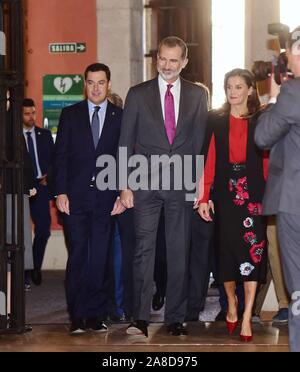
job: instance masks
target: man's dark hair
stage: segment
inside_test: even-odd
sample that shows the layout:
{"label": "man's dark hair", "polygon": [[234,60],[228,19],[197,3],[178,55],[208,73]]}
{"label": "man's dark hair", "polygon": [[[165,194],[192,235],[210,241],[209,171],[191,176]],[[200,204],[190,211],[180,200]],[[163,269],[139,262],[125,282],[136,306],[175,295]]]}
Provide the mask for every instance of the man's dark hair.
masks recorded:
{"label": "man's dark hair", "polygon": [[110,81],[111,75],[111,73],[109,68],[107,65],[100,63],[94,63],[90,65],[86,68],[84,75],[85,81],[87,78],[88,71],[89,72],[93,72],[104,71],[106,74],[107,80]]}
{"label": "man's dark hair", "polygon": [[182,53],[181,54],[182,59],[184,60],[187,58],[188,54],[188,48],[186,44],[183,40],[178,37],[174,36],[168,36],[161,41],[158,47],[158,53],[160,53],[161,47],[164,46],[171,48],[173,48],[177,46],[181,48]]}
{"label": "man's dark hair", "polygon": [[23,107],[35,107],[35,104],[33,99],[29,98],[24,98],[22,104]]}

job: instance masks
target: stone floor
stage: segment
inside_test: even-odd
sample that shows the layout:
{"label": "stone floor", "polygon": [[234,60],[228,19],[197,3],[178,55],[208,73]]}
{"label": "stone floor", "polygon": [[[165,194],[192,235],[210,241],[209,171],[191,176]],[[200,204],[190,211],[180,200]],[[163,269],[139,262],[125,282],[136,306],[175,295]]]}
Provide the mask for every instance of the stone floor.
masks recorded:
{"label": "stone floor", "polygon": [[[64,288],[64,271],[43,271],[43,282],[41,286],[36,286],[32,284],[30,292],[26,292],[26,322],[29,324],[63,324],[68,323],[68,317],[66,312],[66,308]],[[211,288],[207,297],[205,309],[199,316],[199,321],[213,322],[220,309],[218,298],[218,290]],[[151,319],[154,322],[163,322],[163,314],[164,308],[163,310],[156,312],[152,310]]]}
{"label": "stone floor", "polygon": [[62,324],[50,325],[52,324],[38,325],[33,325],[33,331],[20,335],[0,335],[0,351],[56,351],[63,352],[70,351],[74,352],[81,351],[106,352],[193,352],[204,352],[215,351],[220,352],[235,351],[233,352],[256,351],[262,352],[271,351],[288,351],[288,344],[287,327],[273,327],[268,323],[258,324],[253,326],[253,341],[246,344],[239,341],[238,329],[234,335],[229,336],[227,332],[225,323],[221,322],[210,323],[198,322],[188,323],[189,335],[178,337],[167,335],[164,325],[157,323],[152,323],[149,327],[149,338],[140,340],[133,336],[128,336],[126,333],[127,324],[114,324],[110,326],[108,333],[89,333],[79,336],[70,336],[68,333],[68,326]]}
{"label": "stone floor", "polygon": [[203,352],[216,351],[220,352],[231,351],[288,351],[288,326],[273,327],[271,323],[272,313],[264,313],[262,317],[263,321],[259,324],[253,324],[253,341],[247,344],[240,342],[239,337],[239,327],[233,335],[229,336],[227,331],[225,322],[214,322],[215,317],[219,310],[217,291],[211,289],[207,298],[205,309],[200,315],[198,322],[191,322],[187,325],[189,332],[188,336],[175,337],[167,334],[163,321],[163,309],[159,312],[152,312],[148,338],[141,340],[126,334],[127,323],[110,324],[108,333],[93,333],[89,332],[80,336],[69,336],[68,331],[68,317],[66,311],[63,280],[64,280],[64,272],[43,272],[43,284],[38,287],[32,286],[31,291],[26,293],[26,323],[32,325],[32,331],[21,335],[10,335],[4,334],[0,335],[0,351],[58,351],[63,352],[68,351],[120,352],[187,352]]}

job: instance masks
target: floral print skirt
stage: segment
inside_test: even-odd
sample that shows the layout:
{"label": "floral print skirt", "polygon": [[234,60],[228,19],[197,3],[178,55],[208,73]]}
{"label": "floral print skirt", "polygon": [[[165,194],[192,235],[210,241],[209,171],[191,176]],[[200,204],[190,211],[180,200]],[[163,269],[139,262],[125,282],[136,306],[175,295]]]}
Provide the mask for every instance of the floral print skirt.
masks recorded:
{"label": "floral print skirt", "polygon": [[218,276],[217,280],[221,283],[228,281],[244,282],[245,281],[256,281],[262,283],[266,281],[267,263],[267,249],[266,226],[266,219],[262,215],[262,208],[261,201],[252,200],[248,190],[246,164],[232,164],[231,173],[228,185],[230,193],[229,201],[215,202],[216,229],[215,236]]}

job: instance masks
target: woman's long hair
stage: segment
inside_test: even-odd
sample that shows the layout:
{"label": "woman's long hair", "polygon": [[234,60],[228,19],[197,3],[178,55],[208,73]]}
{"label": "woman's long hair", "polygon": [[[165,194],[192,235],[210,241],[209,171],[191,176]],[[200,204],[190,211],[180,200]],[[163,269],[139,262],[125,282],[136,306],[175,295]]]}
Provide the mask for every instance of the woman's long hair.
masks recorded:
{"label": "woman's long hair", "polygon": [[[227,86],[229,78],[238,76],[242,78],[245,82],[247,84],[248,88],[252,87],[252,94],[248,96],[247,107],[248,107],[248,111],[243,117],[249,118],[256,114],[260,109],[260,103],[257,92],[255,80],[254,76],[249,70],[237,68],[230,71],[225,75],[224,82],[224,90],[227,97]],[[226,97],[226,101],[222,108],[219,111],[221,115],[226,115],[230,113],[231,106],[228,102]]]}

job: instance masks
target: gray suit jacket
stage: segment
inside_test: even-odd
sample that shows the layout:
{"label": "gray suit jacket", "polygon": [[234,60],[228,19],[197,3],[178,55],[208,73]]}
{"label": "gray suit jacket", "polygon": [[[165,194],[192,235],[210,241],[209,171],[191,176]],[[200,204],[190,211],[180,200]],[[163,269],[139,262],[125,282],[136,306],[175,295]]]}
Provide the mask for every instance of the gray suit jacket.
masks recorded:
{"label": "gray suit jacket", "polygon": [[165,128],[163,116],[158,82],[157,78],[151,80],[130,88],[126,99],[123,116],[119,146],[127,147],[129,157],[134,154],[142,154],[148,158],[152,155],[161,155],[166,154],[170,156],[177,154],[181,156],[186,155],[200,155],[206,127],[207,113],[207,105],[206,94],[204,89],[190,82],[181,79],[181,86],[179,112],[175,138],[172,145],[169,144]]}
{"label": "gray suit jacket", "polygon": [[262,113],[258,121],[255,136],[255,140],[258,146],[265,149],[271,149],[270,156],[268,179],[263,204],[263,212],[267,215],[277,214],[279,212],[283,212],[293,214],[300,215],[300,112],[300,77],[283,84],[276,104],[268,107],[266,111]]}

